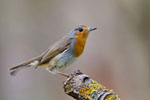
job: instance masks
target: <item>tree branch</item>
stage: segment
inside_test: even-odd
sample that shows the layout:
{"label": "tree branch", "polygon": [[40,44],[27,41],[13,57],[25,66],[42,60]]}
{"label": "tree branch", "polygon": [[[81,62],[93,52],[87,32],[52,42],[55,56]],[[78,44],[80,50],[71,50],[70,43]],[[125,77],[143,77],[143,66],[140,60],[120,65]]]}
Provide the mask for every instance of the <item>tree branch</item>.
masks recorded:
{"label": "tree branch", "polygon": [[66,94],[76,99],[77,100],[120,100],[120,97],[119,99],[118,95],[114,95],[116,94],[113,92],[113,90],[106,89],[106,88],[92,79],[88,76],[84,74],[79,71],[78,71],[73,74],[69,75],[69,76],[65,82],[64,83],[64,90]]}

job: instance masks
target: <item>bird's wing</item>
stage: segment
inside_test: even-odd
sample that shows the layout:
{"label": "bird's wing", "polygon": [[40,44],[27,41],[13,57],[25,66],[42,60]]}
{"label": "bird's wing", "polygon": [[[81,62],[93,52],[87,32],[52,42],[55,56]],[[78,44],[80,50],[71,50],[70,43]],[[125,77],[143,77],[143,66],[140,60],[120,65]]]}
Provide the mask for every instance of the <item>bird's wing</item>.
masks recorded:
{"label": "bird's wing", "polygon": [[68,38],[70,39],[63,38],[63,39],[57,42],[45,52],[42,54],[42,58],[39,64],[43,64],[47,62],[48,61],[49,61],[54,57],[60,53],[66,50],[67,48],[68,50],[68,48],[71,43],[73,39],[74,38]]}

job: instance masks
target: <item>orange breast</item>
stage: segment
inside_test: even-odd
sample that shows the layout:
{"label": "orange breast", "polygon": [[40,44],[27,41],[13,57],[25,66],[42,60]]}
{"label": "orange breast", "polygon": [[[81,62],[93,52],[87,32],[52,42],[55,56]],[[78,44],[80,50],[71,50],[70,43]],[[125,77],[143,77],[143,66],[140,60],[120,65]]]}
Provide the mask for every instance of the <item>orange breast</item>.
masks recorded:
{"label": "orange breast", "polygon": [[74,55],[75,57],[79,57],[83,52],[85,46],[86,40],[87,37],[83,37],[82,35],[76,35],[75,37],[77,40],[74,45]]}

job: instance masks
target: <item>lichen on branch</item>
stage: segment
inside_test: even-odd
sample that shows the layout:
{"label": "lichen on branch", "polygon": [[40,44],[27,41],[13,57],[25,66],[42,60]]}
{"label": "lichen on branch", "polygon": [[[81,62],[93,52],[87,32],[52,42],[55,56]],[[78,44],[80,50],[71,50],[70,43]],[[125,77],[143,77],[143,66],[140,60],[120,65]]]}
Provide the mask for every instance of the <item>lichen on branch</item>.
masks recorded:
{"label": "lichen on branch", "polygon": [[87,75],[84,74],[79,71],[75,72],[75,73],[70,75],[64,83],[64,89],[65,93],[71,96],[77,100],[120,100],[120,98],[112,91],[114,90],[110,90],[106,88],[92,79]]}

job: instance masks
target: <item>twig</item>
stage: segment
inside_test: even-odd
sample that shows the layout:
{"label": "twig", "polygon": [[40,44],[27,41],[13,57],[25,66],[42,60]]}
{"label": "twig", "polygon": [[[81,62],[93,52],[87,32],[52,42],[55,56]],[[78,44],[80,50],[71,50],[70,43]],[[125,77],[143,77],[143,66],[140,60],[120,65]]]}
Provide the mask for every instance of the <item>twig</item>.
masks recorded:
{"label": "twig", "polygon": [[114,95],[116,94],[113,92],[113,90],[106,89],[106,88],[92,79],[88,76],[84,74],[79,71],[75,72],[75,73],[70,75],[64,83],[64,90],[67,95],[71,96],[77,100],[120,100],[120,97],[119,99],[118,95]]}

